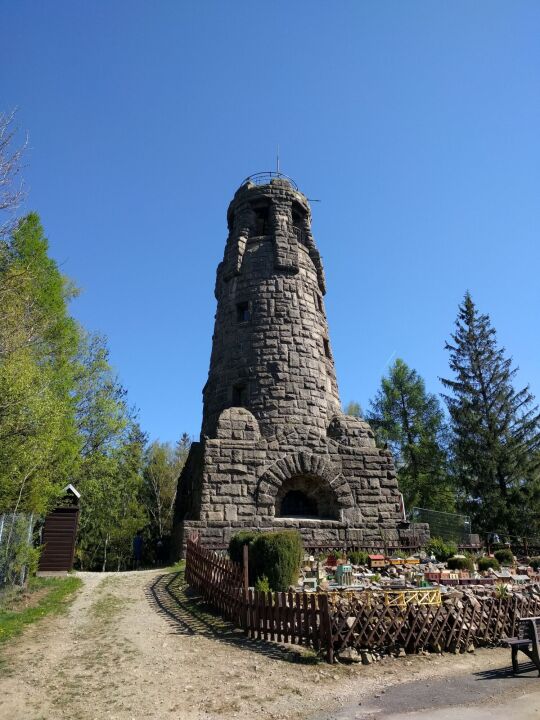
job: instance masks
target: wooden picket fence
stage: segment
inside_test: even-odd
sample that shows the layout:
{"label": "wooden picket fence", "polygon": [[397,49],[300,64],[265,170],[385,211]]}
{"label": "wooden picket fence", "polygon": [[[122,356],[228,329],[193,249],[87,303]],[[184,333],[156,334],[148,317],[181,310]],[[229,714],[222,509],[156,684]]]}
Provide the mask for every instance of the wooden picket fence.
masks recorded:
{"label": "wooden picket fence", "polygon": [[243,568],[207,548],[201,547],[194,539],[187,542],[186,555],[186,582],[200,592],[208,602],[241,628],[252,638],[310,646],[320,651],[330,645],[330,618],[327,594],[288,592],[264,592],[248,588],[248,563],[245,551]]}
{"label": "wooden picket fence", "polygon": [[540,598],[524,595],[501,598],[491,597],[480,598],[464,596],[460,601],[444,602],[438,606],[410,603],[405,606],[388,604],[383,594],[347,593],[262,592],[248,588],[247,545],[245,549],[243,568],[209,549],[202,547],[194,540],[188,540],[186,556],[186,581],[222,614],[244,630],[250,638],[310,646],[318,651],[324,651],[328,662],[333,662],[334,655],[348,648],[360,650],[389,650],[404,648],[409,654],[422,650],[464,652],[471,646],[495,644],[505,636],[514,637],[520,617],[540,616]]}
{"label": "wooden picket fence", "polygon": [[243,600],[244,574],[241,567],[232,562],[227,558],[199,545],[195,540],[189,539],[187,543],[185,579],[188,584],[198,590],[208,602],[230,620],[243,627],[242,619],[245,615],[243,608]]}
{"label": "wooden picket fence", "polygon": [[382,600],[372,605],[350,597],[343,603],[339,598],[330,610],[333,651],[338,652],[347,647],[358,649],[378,649],[403,648],[408,652],[417,652],[421,650],[464,652],[470,647],[497,643],[504,637],[515,637],[519,618],[540,615],[540,602],[537,598],[513,596],[505,598],[488,597],[484,598],[470,598],[465,596],[459,601],[443,602],[440,606],[409,604],[406,608],[386,605]]}

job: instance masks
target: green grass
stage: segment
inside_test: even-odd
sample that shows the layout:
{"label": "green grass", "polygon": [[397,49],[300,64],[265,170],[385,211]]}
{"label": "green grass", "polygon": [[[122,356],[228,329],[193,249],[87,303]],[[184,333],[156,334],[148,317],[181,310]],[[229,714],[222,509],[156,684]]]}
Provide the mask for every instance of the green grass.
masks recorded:
{"label": "green grass", "polygon": [[[20,634],[26,626],[37,621],[50,614],[56,614],[65,611],[74,593],[82,584],[82,580],[76,577],[69,577],[65,578],[31,578],[25,591],[19,591],[18,594],[11,593],[0,601],[0,644]],[[32,595],[39,594],[36,604],[32,604]],[[31,607],[25,607],[25,599],[31,603]]]}
{"label": "green grass", "polygon": [[177,560],[179,561],[170,566],[163,568],[162,569],[164,573],[176,573],[185,571],[185,559]]}

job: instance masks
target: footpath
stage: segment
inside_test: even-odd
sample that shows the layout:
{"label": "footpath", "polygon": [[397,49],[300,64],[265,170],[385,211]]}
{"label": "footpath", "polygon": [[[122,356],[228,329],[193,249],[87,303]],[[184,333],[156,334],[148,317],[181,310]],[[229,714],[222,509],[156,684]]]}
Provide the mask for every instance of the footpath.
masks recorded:
{"label": "footpath", "polygon": [[212,613],[186,588],[182,574],[151,570],[120,573],[79,573],[84,584],[65,615],[50,617],[29,627],[22,636],[0,648],[0,717],[12,720],[204,720],[268,718],[274,720],[527,720],[540,718],[540,682],[534,671],[515,679],[509,673],[510,653],[507,649],[481,650],[473,654],[414,656],[386,660],[370,665],[332,665],[319,662],[312,651],[246,639],[243,634]]}

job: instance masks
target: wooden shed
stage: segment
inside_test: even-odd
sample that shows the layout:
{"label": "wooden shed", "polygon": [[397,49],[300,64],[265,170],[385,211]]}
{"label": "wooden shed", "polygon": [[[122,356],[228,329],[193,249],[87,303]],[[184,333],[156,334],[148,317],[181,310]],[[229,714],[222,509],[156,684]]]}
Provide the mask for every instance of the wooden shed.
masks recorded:
{"label": "wooden shed", "polygon": [[73,565],[76,537],[78,525],[80,493],[70,484],[64,490],[64,499],[61,505],[56,508],[46,516],[41,539],[43,547],[38,568],[38,573],[59,573],[66,572],[72,569]]}

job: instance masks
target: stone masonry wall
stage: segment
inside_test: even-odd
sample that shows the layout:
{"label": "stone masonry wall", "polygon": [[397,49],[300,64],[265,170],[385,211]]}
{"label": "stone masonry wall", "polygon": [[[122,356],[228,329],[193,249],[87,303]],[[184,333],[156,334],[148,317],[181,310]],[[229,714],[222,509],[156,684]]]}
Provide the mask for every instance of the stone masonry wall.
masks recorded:
{"label": "stone masonry wall", "polygon": [[[329,414],[339,410],[340,405],[323,301],[325,289],[321,263],[311,236],[309,207],[305,198],[286,183],[240,188],[231,204],[228,215],[231,227],[224,258],[217,271],[216,294],[218,302],[209,375],[204,391],[203,434],[212,438],[220,412],[235,403],[235,387],[243,387],[245,392],[244,404],[256,417],[264,434],[272,434],[278,428],[289,424],[311,426],[325,432]],[[253,207],[266,215],[266,220],[258,222]],[[243,306],[248,319],[242,320]],[[293,204],[295,208],[295,224],[293,224]]]}

